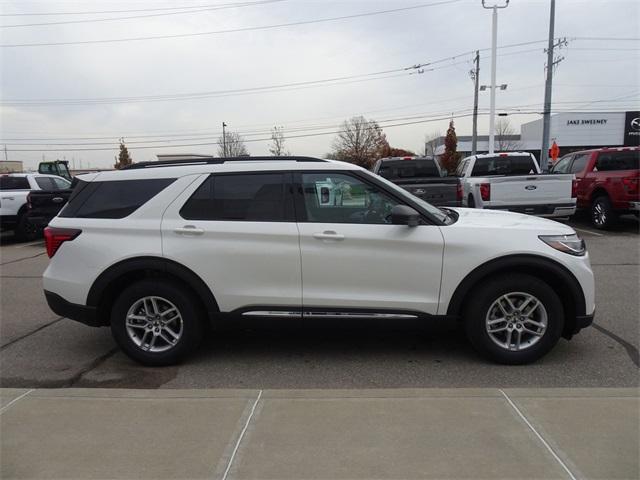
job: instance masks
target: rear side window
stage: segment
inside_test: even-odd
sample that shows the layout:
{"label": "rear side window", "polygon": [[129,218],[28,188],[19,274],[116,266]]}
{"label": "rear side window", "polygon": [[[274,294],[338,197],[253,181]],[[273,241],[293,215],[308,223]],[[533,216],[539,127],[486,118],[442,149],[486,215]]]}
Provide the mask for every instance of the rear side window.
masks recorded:
{"label": "rear side window", "polygon": [[129,215],[139,208],[173,182],[176,179],[145,179],[141,180],[132,180],[84,182],[80,180],[76,185],[67,205],[60,213],[59,217],[94,218],[108,218],[112,219],[123,218]]}
{"label": "rear side window", "polygon": [[259,173],[257,174],[212,175],[199,187],[180,210],[180,214],[183,218],[191,220],[232,221],[255,221],[270,222],[291,221],[293,216],[293,204],[286,191],[285,173]]}
{"label": "rear side window", "polygon": [[390,180],[398,180],[410,178],[419,178],[440,177],[441,173],[436,165],[434,160],[426,159],[424,160],[409,160],[387,161],[381,163],[379,175]]}
{"label": "rear side window", "polygon": [[600,153],[598,157],[596,166],[598,171],[636,170],[639,170],[640,158],[640,151],[621,151],[617,152],[612,152]]}
{"label": "rear side window", "polygon": [[27,177],[22,177],[0,176],[0,190],[30,190],[30,186]]}
{"label": "rear side window", "polygon": [[533,159],[527,155],[517,156],[500,156],[477,158],[473,167],[472,176],[489,176],[496,175],[511,176],[536,174],[536,168]]}
{"label": "rear side window", "polygon": [[51,178],[47,177],[36,177],[35,180],[37,184],[41,190],[54,190],[55,188]]}

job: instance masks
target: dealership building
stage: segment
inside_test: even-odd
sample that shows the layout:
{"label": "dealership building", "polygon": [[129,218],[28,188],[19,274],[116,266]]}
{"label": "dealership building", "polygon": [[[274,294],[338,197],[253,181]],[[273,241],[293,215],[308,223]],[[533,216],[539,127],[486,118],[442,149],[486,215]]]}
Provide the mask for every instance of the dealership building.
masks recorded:
{"label": "dealership building", "polygon": [[[640,146],[640,111],[634,111],[610,113],[591,113],[583,112],[555,114],[551,116],[550,142],[555,141],[560,149],[560,156],[574,151],[602,147]],[[496,135],[495,142],[495,149],[527,151],[539,158],[542,138],[543,120],[539,119],[521,125],[519,135]],[[464,157],[471,154],[472,136],[458,136],[458,144],[457,149]],[[477,153],[484,153],[488,151],[488,136],[478,136]],[[441,155],[444,151],[444,137],[439,137],[436,142],[435,155]]]}

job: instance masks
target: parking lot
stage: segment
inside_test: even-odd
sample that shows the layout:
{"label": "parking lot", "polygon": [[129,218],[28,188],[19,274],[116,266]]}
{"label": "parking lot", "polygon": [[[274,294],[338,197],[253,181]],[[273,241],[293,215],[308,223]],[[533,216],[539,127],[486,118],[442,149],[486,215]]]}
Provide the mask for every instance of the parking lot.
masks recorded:
{"label": "parking lot", "polygon": [[147,388],[251,388],[255,389],[340,388],[501,387],[638,387],[640,309],[638,296],[640,251],[637,219],[625,216],[619,227],[610,232],[594,231],[583,218],[569,222],[587,242],[596,279],[596,299],[597,311],[595,325],[579,334],[570,342],[562,340],[552,352],[534,365],[509,367],[488,363],[476,355],[455,325],[427,325],[361,322],[356,324],[320,323],[301,325],[297,323],[228,326],[220,331],[210,332],[198,354],[179,367],[145,368],[131,361],[117,349],[108,329],[91,328],[57,316],[48,309],[42,292],[41,275],[48,262],[42,242],[16,243],[9,237],[3,237],[0,249],[1,265],[1,336],[0,358],[2,387],[27,388],[67,387]]}

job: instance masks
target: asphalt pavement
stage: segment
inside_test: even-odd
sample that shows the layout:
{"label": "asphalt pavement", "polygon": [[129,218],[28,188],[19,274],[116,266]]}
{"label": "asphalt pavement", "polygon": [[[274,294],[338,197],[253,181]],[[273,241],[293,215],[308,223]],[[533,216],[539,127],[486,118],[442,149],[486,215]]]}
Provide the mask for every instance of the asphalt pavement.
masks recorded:
{"label": "asphalt pavement", "polygon": [[639,387],[639,267],[640,251],[637,219],[625,217],[623,223],[613,232],[594,231],[586,222],[579,220],[570,222],[587,241],[595,274],[597,315],[595,324],[569,341],[562,340],[550,354],[533,365],[508,367],[489,363],[477,356],[456,325],[360,322],[351,324],[319,322],[303,325],[291,322],[232,326],[209,334],[200,350],[179,367],[145,368],[131,361],[118,350],[107,328],[96,329],[59,317],[49,310],[44,299],[40,277],[48,262],[42,242],[19,244],[3,237],[0,247],[0,386],[19,388],[72,387],[139,388],[187,388],[332,389],[453,387]]}

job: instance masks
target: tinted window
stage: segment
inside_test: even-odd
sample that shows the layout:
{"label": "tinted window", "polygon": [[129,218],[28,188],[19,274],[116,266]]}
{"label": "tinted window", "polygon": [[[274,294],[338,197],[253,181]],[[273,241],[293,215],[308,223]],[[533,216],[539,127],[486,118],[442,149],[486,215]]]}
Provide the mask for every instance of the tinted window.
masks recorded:
{"label": "tinted window", "polygon": [[180,214],[184,219],[199,220],[255,221],[287,221],[291,220],[292,204],[290,200],[285,200],[286,194],[286,187],[285,174],[279,173],[261,173],[259,174],[212,175],[199,187],[181,209]]}
{"label": "tinted window", "polygon": [[146,179],[142,180],[132,180],[85,182],[79,181],[72,194],[67,205],[61,212],[59,216],[64,217],[95,218],[123,218],[131,214],[174,181],[176,179]]}
{"label": "tinted window", "polygon": [[533,159],[529,155],[515,156],[506,156],[484,157],[476,159],[473,169],[472,176],[510,175],[524,175],[535,174],[536,170]]}
{"label": "tinted window", "polygon": [[568,172],[569,167],[571,162],[571,160],[573,157],[571,154],[560,159],[552,168],[551,173],[563,174]]}
{"label": "tinted window", "polygon": [[617,152],[612,152],[600,153],[598,157],[596,166],[598,171],[634,170],[639,169],[640,157],[640,151],[621,151]]}
{"label": "tinted window", "polygon": [[327,223],[391,224],[390,212],[399,202],[388,195],[378,188],[349,175],[333,173],[315,173],[311,174],[302,174],[305,209],[308,222]]}
{"label": "tinted window", "polygon": [[580,154],[576,155],[573,163],[570,170],[570,173],[575,173],[582,172],[586,166],[590,156],[590,154]]}
{"label": "tinted window", "polygon": [[0,176],[0,190],[30,190],[30,186],[27,177],[22,177]]}
{"label": "tinted window", "polygon": [[70,182],[65,179],[58,177],[53,177],[51,179],[55,186],[55,189],[62,190],[71,188],[71,182]]}
{"label": "tinted window", "polygon": [[55,189],[55,187],[52,181],[53,180],[48,177],[36,177],[35,180],[37,184],[41,190],[51,190]]}
{"label": "tinted window", "polygon": [[390,180],[398,180],[415,178],[436,177],[440,177],[441,174],[433,159],[424,159],[422,160],[408,160],[386,161],[382,161],[378,174]]}

